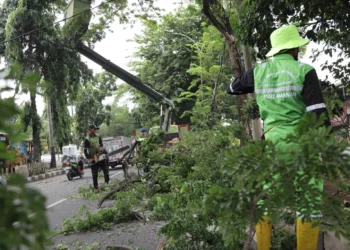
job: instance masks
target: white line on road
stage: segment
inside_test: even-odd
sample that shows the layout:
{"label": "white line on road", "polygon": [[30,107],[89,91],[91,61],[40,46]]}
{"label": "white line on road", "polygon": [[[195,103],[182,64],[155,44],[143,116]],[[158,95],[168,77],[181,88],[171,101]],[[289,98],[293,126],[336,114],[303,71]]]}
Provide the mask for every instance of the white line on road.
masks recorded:
{"label": "white line on road", "polygon": [[[54,203],[47,206],[46,209],[52,208],[53,207],[67,200],[69,198],[64,198]],[[124,172],[121,171],[111,176],[110,178],[112,178]],[[44,186],[51,184],[58,183],[56,182],[52,182],[54,183],[50,183],[42,185],[41,187]],[[59,182],[61,182],[60,180]]]}
{"label": "white line on road", "polygon": [[[48,182],[44,184],[40,183],[37,184],[43,184],[35,187],[39,188],[44,187],[45,186],[59,183],[65,181],[63,180],[59,180],[61,181],[52,182]],[[35,186],[34,184],[33,186]]]}
{"label": "white line on road", "polygon": [[115,174],[110,177],[111,178],[112,178],[124,172],[119,172]]}
{"label": "white line on road", "polygon": [[63,198],[65,199],[62,199],[52,204],[47,206],[46,209],[48,209],[57,205],[60,203],[61,203],[67,200],[67,198]]}

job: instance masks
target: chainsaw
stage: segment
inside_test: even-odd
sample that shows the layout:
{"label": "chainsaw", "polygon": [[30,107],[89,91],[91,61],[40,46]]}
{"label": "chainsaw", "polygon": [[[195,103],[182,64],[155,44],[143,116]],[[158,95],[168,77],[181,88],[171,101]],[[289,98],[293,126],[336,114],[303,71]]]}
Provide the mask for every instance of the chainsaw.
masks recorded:
{"label": "chainsaw", "polygon": [[130,147],[131,146],[126,146],[121,148],[120,148],[116,150],[112,151],[108,153],[103,149],[99,149],[97,153],[97,154],[94,155],[94,162],[93,160],[92,164],[95,164],[103,161],[107,159],[107,158],[115,155],[129,149]]}

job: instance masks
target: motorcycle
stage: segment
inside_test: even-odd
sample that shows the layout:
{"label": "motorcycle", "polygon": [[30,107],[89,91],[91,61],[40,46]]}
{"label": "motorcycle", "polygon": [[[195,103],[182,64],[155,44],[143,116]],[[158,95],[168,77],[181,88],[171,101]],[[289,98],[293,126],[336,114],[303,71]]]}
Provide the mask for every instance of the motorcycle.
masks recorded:
{"label": "motorcycle", "polygon": [[3,179],[1,175],[4,174],[5,168],[5,162],[4,160],[0,160],[0,187],[1,185],[6,186],[7,183],[5,179]]}
{"label": "motorcycle", "polygon": [[69,159],[70,160],[66,161],[66,165],[65,169],[67,174],[66,174],[69,181],[72,181],[74,177],[80,176],[78,177],[83,178],[84,174],[84,169],[82,160],[78,161],[78,163]]}

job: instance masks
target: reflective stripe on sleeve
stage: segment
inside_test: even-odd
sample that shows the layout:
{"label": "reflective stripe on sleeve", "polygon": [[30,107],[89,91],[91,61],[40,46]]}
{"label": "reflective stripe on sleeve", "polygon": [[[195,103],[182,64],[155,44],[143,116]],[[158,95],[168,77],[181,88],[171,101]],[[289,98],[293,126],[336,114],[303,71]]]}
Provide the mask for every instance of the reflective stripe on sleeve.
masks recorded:
{"label": "reflective stripe on sleeve", "polygon": [[255,93],[259,94],[272,93],[277,93],[285,91],[302,91],[303,89],[303,87],[299,86],[287,86],[285,87],[276,88],[266,89],[255,89]]}
{"label": "reflective stripe on sleeve", "polygon": [[255,93],[277,93],[287,91],[302,91],[303,87],[299,86],[285,86],[287,87],[271,88],[255,89]]}
{"label": "reflective stripe on sleeve", "polygon": [[306,110],[308,112],[312,111],[317,109],[326,108],[326,107],[325,103],[318,103],[320,104],[315,104],[307,107]]}
{"label": "reflective stripe on sleeve", "polygon": [[232,87],[232,83],[231,82],[230,87],[231,93],[233,93],[234,92]]}

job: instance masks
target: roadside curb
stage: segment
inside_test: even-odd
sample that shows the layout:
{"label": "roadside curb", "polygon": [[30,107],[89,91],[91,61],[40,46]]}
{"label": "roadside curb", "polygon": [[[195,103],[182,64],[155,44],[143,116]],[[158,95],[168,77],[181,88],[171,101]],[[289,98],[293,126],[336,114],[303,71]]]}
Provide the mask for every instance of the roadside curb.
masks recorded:
{"label": "roadside curb", "polygon": [[26,178],[26,182],[28,183],[41,180],[53,177],[60,175],[62,175],[66,174],[66,171],[62,169],[62,170],[55,171],[47,173],[34,176],[28,177]]}

